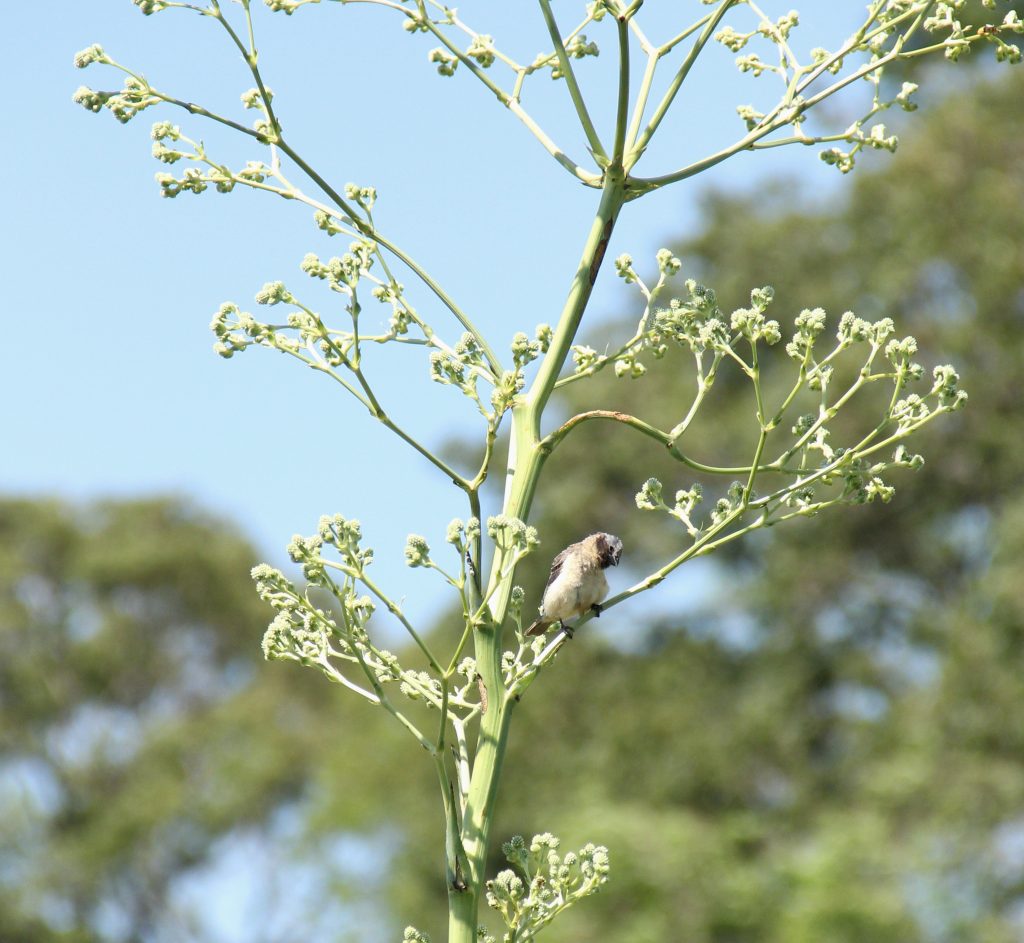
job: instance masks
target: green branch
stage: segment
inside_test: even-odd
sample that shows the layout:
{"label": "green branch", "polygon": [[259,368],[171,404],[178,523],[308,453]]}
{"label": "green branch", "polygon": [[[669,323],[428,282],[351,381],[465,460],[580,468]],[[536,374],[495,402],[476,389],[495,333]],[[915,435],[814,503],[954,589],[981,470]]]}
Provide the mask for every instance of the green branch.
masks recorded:
{"label": "green branch", "polygon": [[542,13],[558,59],[560,69],[565,80],[571,98],[595,159],[603,165],[607,164],[608,158],[590,116],[577,82],[556,21],[550,6],[550,0],[539,0]]}
{"label": "green branch", "polygon": [[722,0],[721,4],[707,20],[703,29],[678,70],[649,122],[637,140],[630,142],[630,151],[627,163],[627,168],[634,166],[646,149],[651,139],[672,105],[678,92],[720,21],[728,11],[739,0]]}

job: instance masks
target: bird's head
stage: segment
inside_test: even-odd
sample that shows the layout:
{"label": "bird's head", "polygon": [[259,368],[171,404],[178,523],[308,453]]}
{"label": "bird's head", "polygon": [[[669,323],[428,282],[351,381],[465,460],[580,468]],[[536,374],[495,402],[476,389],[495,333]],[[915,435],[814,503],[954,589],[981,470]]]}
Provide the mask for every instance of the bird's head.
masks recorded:
{"label": "bird's head", "polygon": [[594,535],[597,552],[600,558],[602,568],[618,565],[623,549],[622,541],[616,536],[603,532]]}

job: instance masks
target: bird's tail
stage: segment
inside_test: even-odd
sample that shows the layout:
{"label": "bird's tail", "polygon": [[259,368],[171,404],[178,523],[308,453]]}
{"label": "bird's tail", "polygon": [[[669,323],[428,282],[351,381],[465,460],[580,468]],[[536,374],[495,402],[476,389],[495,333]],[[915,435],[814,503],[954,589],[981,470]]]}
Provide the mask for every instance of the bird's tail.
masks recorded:
{"label": "bird's tail", "polygon": [[530,636],[534,636],[543,634],[553,625],[556,620],[546,620],[543,618],[538,618],[526,630],[525,635]]}

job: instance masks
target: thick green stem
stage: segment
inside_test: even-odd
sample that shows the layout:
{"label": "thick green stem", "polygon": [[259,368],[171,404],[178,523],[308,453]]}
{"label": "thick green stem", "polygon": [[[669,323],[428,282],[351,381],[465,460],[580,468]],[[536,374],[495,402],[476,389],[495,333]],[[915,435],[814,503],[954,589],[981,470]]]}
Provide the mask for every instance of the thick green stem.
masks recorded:
{"label": "thick green stem", "polygon": [[[449,943],[475,943],[480,903],[484,893],[487,856],[496,798],[514,701],[505,688],[501,668],[503,627],[512,585],[512,576],[501,577],[501,554],[494,555],[487,591],[490,619],[474,631],[477,668],[487,693],[488,709],[481,716],[480,731],[466,803],[462,839],[468,866],[468,885],[463,891],[449,885]],[[510,445],[503,513],[527,521],[546,451],[540,447],[540,418],[575,339],[624,197],[624,185],[621,175],[607,180],[551,344],[531,389],[514,404],[512,438]]]}
{"label": "thick green stem", "polygon": [[502,678],[500,634],[491,625],[477,631],[477,667],[488,696],[488,711],[481,716],[480,731],[464,816],[462,840],[468,864],[468,886],[462,891],[449,885],[450,922],[448,943],[473,943],[476,939],[479,907],[484,891],[488,847],[501,770],[507,744],[509,724],[515,700],[507,697]]}

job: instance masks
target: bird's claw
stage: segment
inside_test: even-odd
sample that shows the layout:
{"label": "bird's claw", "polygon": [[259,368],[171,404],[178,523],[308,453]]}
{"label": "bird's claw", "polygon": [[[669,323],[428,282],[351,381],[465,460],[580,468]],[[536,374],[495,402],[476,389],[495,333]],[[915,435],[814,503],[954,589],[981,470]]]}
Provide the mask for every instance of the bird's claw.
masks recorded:
{"label": "bird's claw", "polygon": [[596,603],[591,606],[591,610],[596,618],[599,618],[603,609],[603,605]]}

